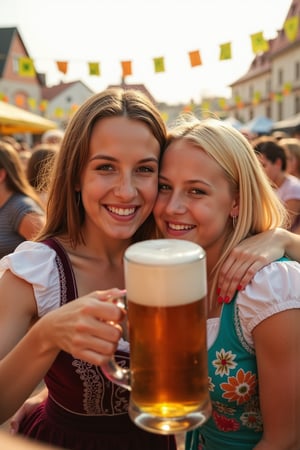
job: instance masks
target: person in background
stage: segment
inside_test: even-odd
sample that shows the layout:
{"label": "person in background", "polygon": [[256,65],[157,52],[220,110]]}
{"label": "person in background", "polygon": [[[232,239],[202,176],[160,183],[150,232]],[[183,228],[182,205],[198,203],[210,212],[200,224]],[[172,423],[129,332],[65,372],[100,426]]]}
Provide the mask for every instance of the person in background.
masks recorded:
{"label": "person in background", "polygon": [[[74,450],[132,450],[175,449],[174,436],[160,436],[137,429],[127,415],[129,392],[112,384],[105,377],[99,366],[111,358],[117,347],[116,358],[120,365],[127,366],[129,361],[129,343],[126,338],[126,329],[118,346],[122,330],[118,325],[124,321],[124,312],[115,304],[116,297],[124,295],[123,255],[125,250],[131,243],[152,237],[155,229],[152,211],[157,195],[158,178],[161,156],[166,143],[166,127],[156,107],[139,91],[111,89],[97,94],[85,102],[77,111],[69,123],[54,165],[49,193],[46,225],[34,242],[22,243],[15,252],[2,259],[0,266],[0,421],[5,421],[17,410],[43,378],[48,387],[24,405],[14,419],[14,429],[29,437]],[[253,245],[243,242],[242,250],[234,249],[223,264],[223,279],[226,289],[221,295],[230,297],[238,285],[248,279],[269,261],[282,255],[287,244],[296,252],[295,240],[284,230],[276,229],[256,239]],[[256,258],[258,248],[265,251],[263,258]]]}
{"label": "person in background", "polygon": [[40,199],[46,209],[47,200],[48,196],[48,187],[50,179],[51,173],[55,160],[55,158],[59,150],[59,146],[56,144],[41,144],[34,147],[33,149],[27,165],[27,177],[29,182],[39,195]]}
{"label": "person in background", "polygon": [[300,124],[296,125],[298,126],[295,126],[293,130],[292,129],[291,137],[295,138],[300,139]]}
{"label": "person in background", "polygon": [[53,144],[60,145],[62,142],[64,135],[64,131],[63,131],[59,129],[52,129],[54,130],[49,130],[43,133],[43,134],[41,137],[41,143],[44,144]]}
{"label": "person in background", "polygon": [[275,140],[269,139],[259,140],[258,138],[253,144],[254,149],[268,177],[273,184],[275,191],[279,198],[285,205],[289,214],[289,223],[288,227],[290,231],[296,232],[300,226],[300,180],[294,176],[287,173],[287,156],[281,143],[277,143]]}
{"label": "person in background", "polygon": [[247,237],[285,224],[286,210],[271,187],[250,143],[236,130],[217,120],[211,119],[201,121],[192,118],[170,132],[169,141],[163,156],[159,179],[159,193],[154,210],[155,220],[162,237],[189,240],[202,246],[206,252],[208,284],[207,308],[208,316],[208,340],[209,386],[213,410],[211,418],[199,429],[187,433],[186,450],[275,450],[298,450],[300,446],[299,418],[300,414],[300,387],[299,383],[300,363],[299,353],[300,343],[300,293],[299,288],[300,264],[290,260],[282,260],[274,262],[261,269],[244,289],[237,289],[234,300],[230,303],[220,303],[217,289],[219,268],[235,246]]}
{"label": "person in background", "polygon": [[281,139],[280,144],[284,149],[286,154],[287,160],[287,173],[288,173],[300,179],[300,139],[292,138]]}
{"label": "person in background", "polygon": [[17,151],[8,143],[0,140],[0,258],[12,252],[22,242],[26,240],[32,240],[41,229],[45,222],[45,214],[41,202],[33,189],[28,182]]}

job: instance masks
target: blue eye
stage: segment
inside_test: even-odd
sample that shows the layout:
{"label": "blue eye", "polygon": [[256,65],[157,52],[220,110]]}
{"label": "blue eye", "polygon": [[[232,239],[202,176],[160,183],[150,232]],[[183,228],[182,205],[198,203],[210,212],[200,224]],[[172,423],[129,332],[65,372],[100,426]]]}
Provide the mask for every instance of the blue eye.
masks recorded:
{"label": "blue eye", "polygon": [[113,166],[110,164],[100,164],[102,165],[98,165],[96,168],[96,170],[106,171],[110,171],[114,170]]}
{"label": "blue eye", "polygon": [[146,166],[142,166],[138,168],[139,173],[140,172],[149,173],[154,173],[154,171],[153,167]]}
{"label": "blue eye", "polygon": [[159,183],[158,187],[159,191],[166,191],[171,190],[171,187],[169,185],[161,183]]}

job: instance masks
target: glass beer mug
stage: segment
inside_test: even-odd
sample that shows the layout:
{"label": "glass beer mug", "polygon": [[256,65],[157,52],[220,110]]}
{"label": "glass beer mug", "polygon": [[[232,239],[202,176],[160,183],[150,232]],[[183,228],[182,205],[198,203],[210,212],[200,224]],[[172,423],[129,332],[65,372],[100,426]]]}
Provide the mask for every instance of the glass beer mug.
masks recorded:
{"label": "glass beer mug", "polygon": [[125,285],[127,292],[127,300],[130,346],[130,369],[122,369],[112,359],[103,369],[109,379],[131,391],[129,409],[129,415],[136,425],[148,431],[160,434],[171,434],[187,431],[202,425],[210,416],[211,406],[208,389],[205,297],[207,292],[206,269],[206,259],[204,250],[198,245],[188,241],[173,239],[158,239],[145,241],[133,244],[127,250],[124,257]]}

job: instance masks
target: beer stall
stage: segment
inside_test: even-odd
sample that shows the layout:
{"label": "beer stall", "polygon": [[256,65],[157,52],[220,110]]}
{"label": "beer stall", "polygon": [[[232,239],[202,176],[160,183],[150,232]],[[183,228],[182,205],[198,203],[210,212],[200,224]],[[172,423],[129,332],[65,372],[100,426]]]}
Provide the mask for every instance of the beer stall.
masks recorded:
{"label": "beer stall", "polygon": [[0,101],[0,135],[10,135],[20,133],[24,133],[41,134],[48,130],[57,128],[57,124],[54,122],[32,113],[2,101]]}

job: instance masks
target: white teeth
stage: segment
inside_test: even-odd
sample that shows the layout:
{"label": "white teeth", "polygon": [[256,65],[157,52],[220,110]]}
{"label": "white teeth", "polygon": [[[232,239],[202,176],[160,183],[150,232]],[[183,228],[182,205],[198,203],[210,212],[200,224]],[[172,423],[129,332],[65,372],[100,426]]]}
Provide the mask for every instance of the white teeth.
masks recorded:
{"label": "white teeth", "polygon": [[184,230],[189,230],[193,228],[193,226],[189,225],[183,225],[168,223],[168,227],[172,229],[177,231]]}
{"label": "white teeth", "polygon": [[107,209],[111,212],[118,215],[123,216],[128,216],[134,213],[136,208],[119,208],[108,206],[107,205]]}

